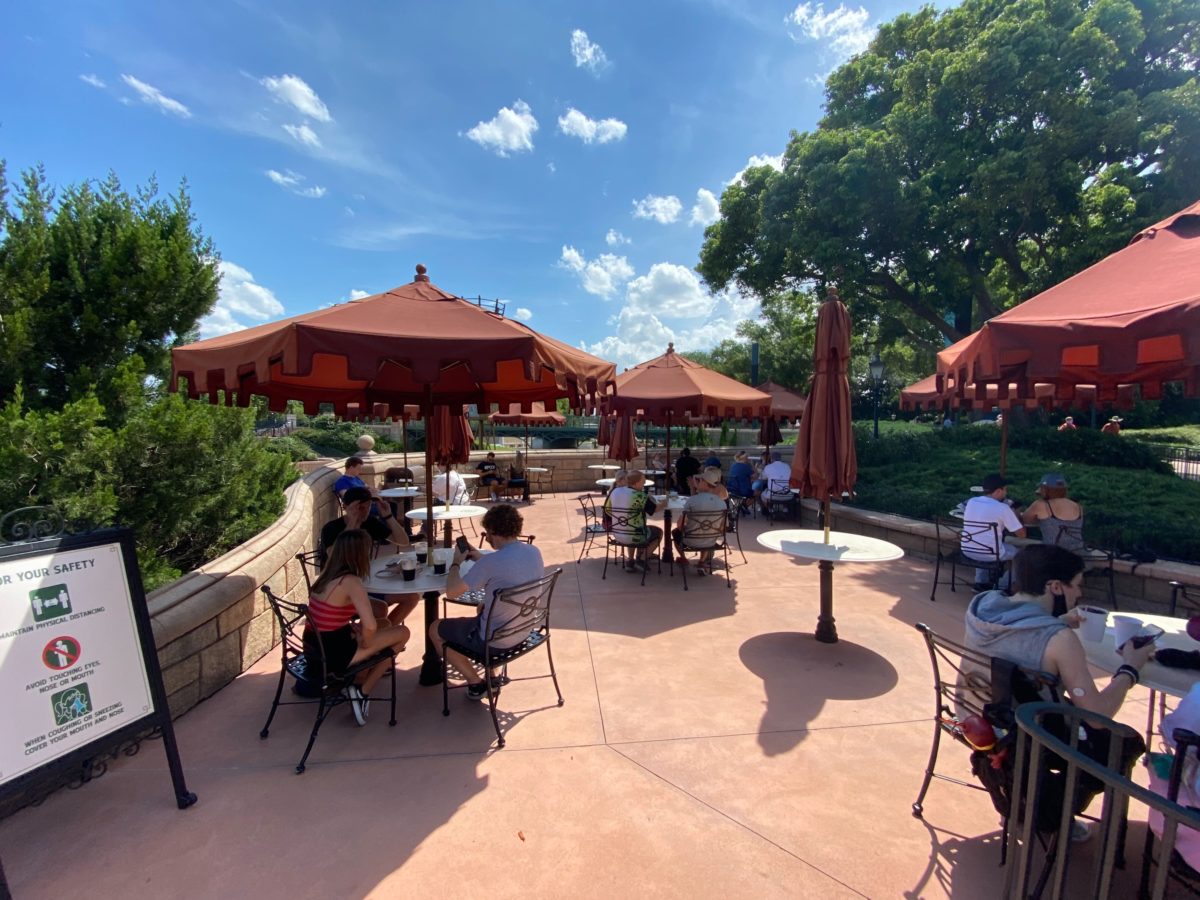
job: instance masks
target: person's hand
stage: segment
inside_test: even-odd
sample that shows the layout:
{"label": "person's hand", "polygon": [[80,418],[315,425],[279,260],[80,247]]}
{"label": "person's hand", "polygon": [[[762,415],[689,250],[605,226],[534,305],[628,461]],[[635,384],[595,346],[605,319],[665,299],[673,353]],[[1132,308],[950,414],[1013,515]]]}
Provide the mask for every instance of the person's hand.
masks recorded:
{"label": "person's hand", "polygon": [[481,549],[472,547],[466,555],[467,559],[474,561],[478,561],[482,556]]}
{"label": "person's hand", "polygon": [[1078,629],[1082,624],[1085,618],[1076,610],[1071,610],[1059,617],[1062,622],[1072,629]]}
{"label": "person's hand", "polygon": [[1140,671],[1153,655],[1155,650],[1153,641],[1140,648],[1133,647],[1133,641],[1129,640],[1120,648],[1119,653],[1124,663],[1131,665]]}
{"label": "person's hand", "polygon": [[469,557],[469,554],[465,554],[456,547],[453,557],[451,565],[461,565],[462,562]]}

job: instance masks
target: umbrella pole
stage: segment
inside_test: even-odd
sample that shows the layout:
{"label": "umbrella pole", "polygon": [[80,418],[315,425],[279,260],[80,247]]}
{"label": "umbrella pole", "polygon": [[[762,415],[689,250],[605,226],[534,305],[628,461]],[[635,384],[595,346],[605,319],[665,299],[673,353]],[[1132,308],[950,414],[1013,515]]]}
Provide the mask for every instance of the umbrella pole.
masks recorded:
{"label": "umbrella pole", "polygon": [[[442,683],[443,679],[442,664],[429,635],[433,622],[437,619],[439,591],[423,593],[425,628],[425,649],[418,681],[422,686],[430,686]],[[426,385],[423,410],[426,433],[425,461],[426,513],[423,535],[430,553],[435,543],[433,526],[432,479],[433,452],[430,440],[431,432],[430,426],[433,415],[432,394],[432,385]]]}
{"label": "umbrella pole", "polygon": [[669,496],[670,492],[670,478],[669,474],[671,470],[671,410],[667,411],[667,432],[666,437],[665,468],[664,482],[666,491]]}
{"label": "umbrella pole", "polygon": [[1002,476],[1006,473],[1007,450],[1009,421],[1009,416],[1002,414],[1000,451],[999,472]]}
{"label": "umbrella pole", "polygon": [[401,419],[402,425],[402,442],[403,450],[404,468],[408,469],[408,464],[407,455],[408,451],[407,444],[407,421],[402,415]]}
{"label": "umbrella pole", "polygon": [[828,495],[824,498],[823,518],[824,542],[827,546],[830,542],[831,499]]}

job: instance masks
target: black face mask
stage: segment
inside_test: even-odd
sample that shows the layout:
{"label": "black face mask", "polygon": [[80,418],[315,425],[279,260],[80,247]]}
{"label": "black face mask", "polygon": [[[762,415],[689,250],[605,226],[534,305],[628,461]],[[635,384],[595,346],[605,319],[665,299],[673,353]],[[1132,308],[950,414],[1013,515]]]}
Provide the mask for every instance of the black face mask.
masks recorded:
{"label": "black face mask", "polygon": [[1064,615],[1068,612],[1066,599],[1064,594],[1052,594],[1053,605],[1052,614],[1056,617],[1060,617]]}

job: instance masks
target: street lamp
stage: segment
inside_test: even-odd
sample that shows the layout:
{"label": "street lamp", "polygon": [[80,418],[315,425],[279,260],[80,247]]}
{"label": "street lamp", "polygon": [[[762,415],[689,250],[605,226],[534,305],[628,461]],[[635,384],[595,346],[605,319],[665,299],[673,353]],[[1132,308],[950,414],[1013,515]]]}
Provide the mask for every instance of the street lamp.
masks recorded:
{"label": "street lamp", "polygon": [[873,383],[873,435],[876,440],[879,436],[879,390],[884,371],[884,364],[879,355],[877,346],[873,351],[873,355],[869,363],[869,370]]}

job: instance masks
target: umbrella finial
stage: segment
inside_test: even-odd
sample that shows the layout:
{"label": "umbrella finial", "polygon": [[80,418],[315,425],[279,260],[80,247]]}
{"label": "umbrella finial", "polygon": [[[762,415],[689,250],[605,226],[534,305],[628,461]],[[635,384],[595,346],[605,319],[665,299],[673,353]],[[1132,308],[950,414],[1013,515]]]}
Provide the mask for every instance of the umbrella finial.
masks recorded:
{"label": "umbrella finial", "polygon": [[674,353],[674,346],[673,341],[668,343],[668,348],[667,353]]}
{"label": "umbrella finial", "polygon": [[426,272],[427,272],[426,265],[417,263],[416,268],[416,274],[413,282],[429,282],[430,280]]}
{"label": "umbrella finial", "polygon": [[827,287],[826,294],[826,300],[840,300],[837,286],[831,285]]}

